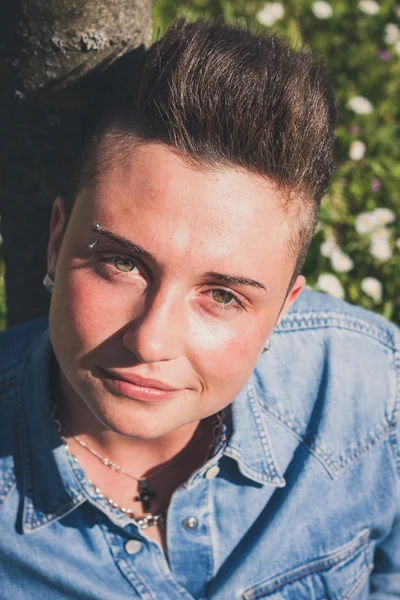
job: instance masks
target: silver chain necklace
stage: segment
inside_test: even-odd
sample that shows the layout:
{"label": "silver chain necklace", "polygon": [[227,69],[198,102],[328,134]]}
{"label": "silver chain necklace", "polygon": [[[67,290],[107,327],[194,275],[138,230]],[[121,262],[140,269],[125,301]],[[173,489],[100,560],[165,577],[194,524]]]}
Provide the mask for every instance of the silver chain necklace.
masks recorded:
{"label": "silver chain necklace", "polygon": [[[209,429],[193,444],[189,444],[185,451],[176,457],[169,464],[159,468],[146,478],[140,478],[127,471],[108,458],[102,456],[85,442],[76,436],[71,436],[81,447],[89,452],[99,460],[105,466],[119,474],[124,475],[134,480],[139,483],[139,495],[133,498],[143,504],[146,514],[138,518],[133,509],[122,507],[110,497],[104,495],[98,486],[94,488],[99,498],[104,498],[111,507],[125,514],[137,524],[142,531],[152,526],[159,526],[165,523],[165,513],[154,514],[150,511],[152,501],[156,499],[157,495],[155,491],[149,486],[148,480],[169,468],[171,464],[180,460],[191,450],[197,445],[212,431],[212,440],[207,453],[206,462],[211,457],[222,428],[222,415],[220,411],[216,416],[217,422]],[[61,435],[62,427],[60,420],[56,418],[55,413],[56,408],[53,404],[52,409],[53,420],[66,449],[71,455],[76,462],[78,462],[78,458],[70,452],[68,441],[65,437]],[[93,481],[89,480],[89,483],[93,485]]]}

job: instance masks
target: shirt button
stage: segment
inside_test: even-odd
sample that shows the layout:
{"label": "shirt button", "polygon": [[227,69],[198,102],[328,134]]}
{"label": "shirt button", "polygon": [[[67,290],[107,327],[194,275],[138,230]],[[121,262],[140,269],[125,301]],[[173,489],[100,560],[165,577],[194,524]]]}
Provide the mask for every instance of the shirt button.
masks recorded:
{"label": "shirt button", "polygon": [[205,476],[208,479],[212,479],[216,477],[219,473],[220,472],[220,468],[216,465],[215,465],[211,467],[206,471]]}
{"label": "shirt button", "polygon": [[141,551],[143,543],[135,539],[131,539],[125,543],[125,549],[128,554],[132,555],[137,553]]}
{"label": "shirt button", "polygon": [[198,525],[198,521],[195,517],[191,516],[183,521],[182,524],[185,529],[196,529]]}

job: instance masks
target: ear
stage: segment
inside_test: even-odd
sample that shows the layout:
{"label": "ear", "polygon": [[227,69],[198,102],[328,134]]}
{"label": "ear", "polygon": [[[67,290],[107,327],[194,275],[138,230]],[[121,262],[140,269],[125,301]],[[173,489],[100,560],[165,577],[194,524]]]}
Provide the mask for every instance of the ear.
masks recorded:
{"label": "ear", "polygon": [[57,262],[65,227],[66,219],[65,202],[63,197],[57,197],[54,202],[53,205],[50,227],[50,234],[47,252],[47,271],[54,279],[55,275]]}
{"label": "ear", "polygon": [[306,280],[303,275],[299,275],[296,279],[289,292],[286,298],[279,315],[276,325],[278,325],[290,307],[302,292],[306,284]]}

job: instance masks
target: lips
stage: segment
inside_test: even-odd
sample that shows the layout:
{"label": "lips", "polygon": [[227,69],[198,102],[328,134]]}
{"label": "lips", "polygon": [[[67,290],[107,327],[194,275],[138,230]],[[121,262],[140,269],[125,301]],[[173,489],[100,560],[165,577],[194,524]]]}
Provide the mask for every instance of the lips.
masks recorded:
{"label": "lips", "polygon": [[179,389],[172,386],[164,382],[158,380],[146,378],[141,377],[137,375],[127,374],[121,374],[103,370],[107,374],[112,378],[122,380],[137,386],[142,387],[152,388],[165,391],[179,391]]}
{"label": "lips", "polygon": [[100,368],[101,374],[105,385],[123,396],[142,401],[159,401],[168,399],[173,397],[184,390],[172,386],[165,382],[149,378],[145,378],[129,373],[119,373],[107,371]]}

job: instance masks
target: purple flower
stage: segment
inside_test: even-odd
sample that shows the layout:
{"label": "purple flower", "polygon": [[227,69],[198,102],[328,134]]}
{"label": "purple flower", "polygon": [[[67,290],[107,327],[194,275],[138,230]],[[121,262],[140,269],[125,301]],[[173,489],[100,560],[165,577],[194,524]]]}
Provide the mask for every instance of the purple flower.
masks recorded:
{"label": "purple flower", "polygon": [[392,56],[391,52],[390,52],[386,50],[381,50],[378,54],[379,58],[382,60],[387,62],[391,60]]}
{"label": "purple flower", "polygon": [[373,178],[371,183],[371,187],[374,192],[378,192],[381,190],[382,184],[381,186],[381,181],[377,178]]}

